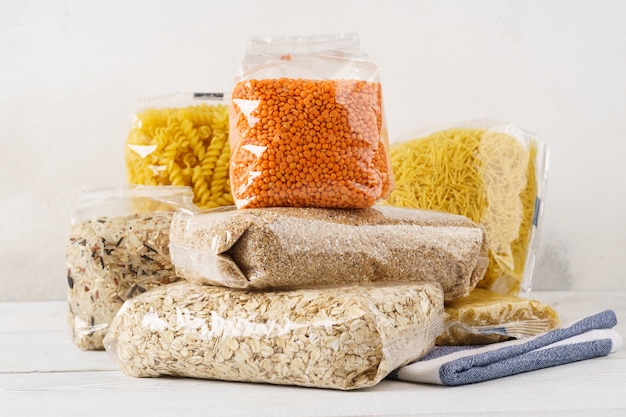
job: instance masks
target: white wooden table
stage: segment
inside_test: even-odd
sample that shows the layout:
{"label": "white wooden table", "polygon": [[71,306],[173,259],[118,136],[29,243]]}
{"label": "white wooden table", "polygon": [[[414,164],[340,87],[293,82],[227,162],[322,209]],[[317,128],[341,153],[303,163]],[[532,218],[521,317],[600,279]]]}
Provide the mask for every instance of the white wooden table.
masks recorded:
{"label": "white wooden table", "polygon": [[[65,318],[67,307],[65,302],[26,302],[22,303],[0,303],[0,416],[126,416],[296,416],[603,416],[626,416],[626,348],[608,356],[467,386],[447,387],[425,385],[394,381],[384,381],[372,388],[348,392],[296,387],[173,378],[135,379],[123,375],[105,352],[82,352],[72,344]],[[614,309],[618,316],[617,332],[626,337],[626,291],[618,292],[536,292],[526,296],[551,303],[563,317],[578,317],[608,309]]]}

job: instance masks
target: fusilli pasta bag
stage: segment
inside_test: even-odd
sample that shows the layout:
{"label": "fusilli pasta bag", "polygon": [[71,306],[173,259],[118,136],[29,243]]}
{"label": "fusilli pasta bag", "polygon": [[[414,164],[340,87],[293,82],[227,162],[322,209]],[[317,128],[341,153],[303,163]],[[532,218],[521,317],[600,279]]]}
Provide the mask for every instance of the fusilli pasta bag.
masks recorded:
{"label": "fusilli pasta bag", "polygon": [[548,149],[536,136],[512,124],[488,120],[477,120],[453,125],[422,130],[400,138],[392,144],[390,153],[396,184],[395,189],[385,201],[387,205],[436,210],[465,216],[485,227],[489,249],[489,265],[484,279],[477,286],[499,293],[513,295],[530,290],[542,216],[547,174]]}
{"label": "fusilli pasta bag", "polygon": [[194,203],[201,208],[211,208],[234,204],[230,189],[229,172],[230,151],[228,105],[222,93],[180,93],[165,97],[145,100],[133,117],[133,122],[126,141],[125,158],[128,180],[130,184],[188,186],[192,188],[194,195]]}

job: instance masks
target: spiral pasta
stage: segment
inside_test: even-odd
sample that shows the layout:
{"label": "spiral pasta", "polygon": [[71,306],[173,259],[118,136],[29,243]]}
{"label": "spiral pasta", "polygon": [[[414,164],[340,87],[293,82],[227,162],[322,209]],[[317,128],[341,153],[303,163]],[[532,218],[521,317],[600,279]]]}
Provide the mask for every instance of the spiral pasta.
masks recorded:
{"label": "spiral pasta", "polygon": [[125,157],[128,181],[132,184],[190,186],[193,190],[195,204],[202,208],[209,208],[234,204],[230,189],[229,172],[230,148],[228,138],[228,105],[224,104],[211,105],[206,104],[185,107],[147,108],[135,116],[135,123],[128,136]]}

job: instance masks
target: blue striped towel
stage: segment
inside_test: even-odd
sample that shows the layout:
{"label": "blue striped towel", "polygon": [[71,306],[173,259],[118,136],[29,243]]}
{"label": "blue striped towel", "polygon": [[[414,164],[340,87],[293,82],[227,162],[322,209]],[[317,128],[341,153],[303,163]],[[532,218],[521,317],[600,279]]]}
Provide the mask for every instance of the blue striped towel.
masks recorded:
{"label": "blue striped towel", "polygon": [[603,356],[620,349],[622,344],[621,336],[612,329],[618,322],[613,310],[606,310],[581,320],[568,327],[556,329],[532,338],[502,342],[483,346],[447,346],[437,347],[426,356],[393,372],[390,377],[398,380],[445,385],[462,385],[485,381],[530,371]]}

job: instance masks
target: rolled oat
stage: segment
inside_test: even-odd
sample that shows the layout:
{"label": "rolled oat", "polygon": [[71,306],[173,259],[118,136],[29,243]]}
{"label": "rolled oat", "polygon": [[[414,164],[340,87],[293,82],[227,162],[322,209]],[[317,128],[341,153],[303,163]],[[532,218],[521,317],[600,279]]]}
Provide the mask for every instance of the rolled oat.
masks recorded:
{"label": "rolled oat", "polygon": [[268,292],[241,290],[181,282],[154,289],[126,302],[114,320],[104,342],[106,349],[118,363],[125,374],[136,377],[150,377],[166,375],[225,380],[306,386],[347,390],[371,386],[379,382],[393,370],[425,355],[434,345],[434,340],[441,330],[443,315],[443,298],[440,286],[432,283],[405,283],[357,285],[338,288],[323,288]]}

